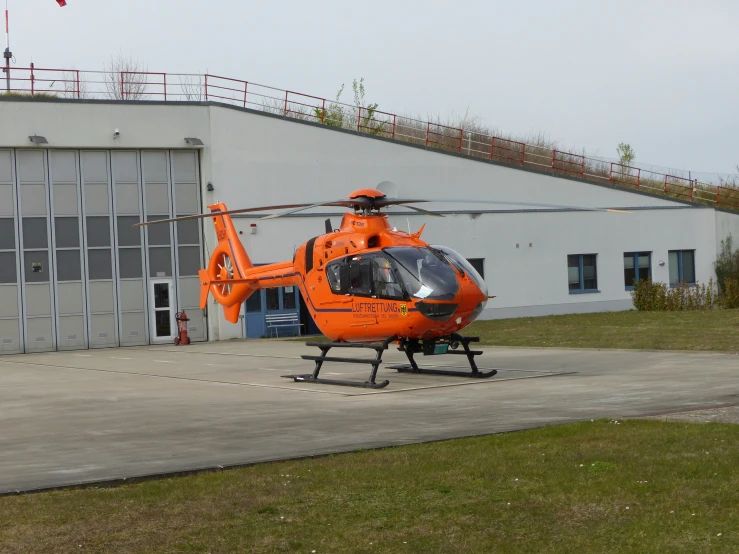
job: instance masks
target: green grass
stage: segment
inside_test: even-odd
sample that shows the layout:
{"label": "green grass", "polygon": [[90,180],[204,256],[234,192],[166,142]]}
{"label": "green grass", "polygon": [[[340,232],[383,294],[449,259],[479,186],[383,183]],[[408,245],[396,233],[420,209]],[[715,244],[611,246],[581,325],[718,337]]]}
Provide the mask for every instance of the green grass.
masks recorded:
{"label": "green grass", "polygon": [[74,490],[0,498],[0,551],[5,552],[408,552],[739,552],[739,426],[720,424],[688,424],[651,421],[598,421],[537,429],[524,432],[270,464],[230,471],[149,482],[115,488]]}
{"label": "green grass", "polygon": [[492,320],[475,322],[463,332],[468,335],[480,336],[482,345],[546,347],[603,348],[722,351],[739,352],[739,309],[689,312],[644,312],[634,311]]}

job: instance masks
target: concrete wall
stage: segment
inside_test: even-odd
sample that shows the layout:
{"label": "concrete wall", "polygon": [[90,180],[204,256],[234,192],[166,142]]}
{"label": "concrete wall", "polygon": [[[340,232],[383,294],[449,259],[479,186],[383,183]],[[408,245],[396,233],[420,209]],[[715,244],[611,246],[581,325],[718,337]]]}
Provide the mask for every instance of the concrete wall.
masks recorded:
{"label": "concrete wall", "polygon": [[376,186],[380,181],[390,180],[398,185],[401,196],[475,199],[480,197],[505,201],[523,201],[591,207],[602,206],[671,206],[676,202],[560,178],[443,154],[438,152],[336,131],[326,127],[302,124],[214,106],[211,112],[211,174],[218,199],[227,203],[253,202],[255,191],[259,196],[259,202],[265,204],[284,202],[287,194],[292,201],[312,201],[342,197],[356,189]]}
{"label": "concrete wall", "polygon": [[715,222],[716,246],[717,252],[720,252],[721,245],[720,244],[723,239],[731,235],[733,240],[733,244],[735,249],[739,248],[739,214],[719,211],[715,211]]}
{"label": "concrete wall", "polygon": [[[399,208],[390,220],[401,229],[416,229],[426,222],[425,240],[446,244],[467,257],[485,258],[487,282],[497,298],[489,304],[483,318],[625,309],[632,305],[623,281],[623,253],[633,251],[651,251],[653,279],[668,281],[667,250],[696,249],[696,279],[706,282],[712,275],[718,242],[731,231],[739,242],[739,216],[665,199],[451,155],[216,105],[28,102],[0,101],[0,146],[28,146],[28,134],[46,135],[52,147],[139,148],[182,148],[186,136],[199,137],[206,145],[201,151],[201,180],[203,207],[219,199],[232,208],[339,198],[358,188],[373,187],[385,180],[396,182],[402,197],[471,199],[470,204],[428,204],[426,208],[475,212],[498,210],[503,213],[463,213],[442,218],[422,217]],[[296,217],[257,222],[259,232],[251,236],[248,231],[254,217],[235,219],[247,249],[255,262],[273,262],[291,258],[296,245],[323,232],[325,214],[313,217]],[[570,295],[567,286],[567,254],[597,254],[599,293]],[[597,207],[638,208],[628,215],[570,211],[536,212],[473,202],[480,199]],[[210,310],[209,322],[211,339],[243,337],[243,325],[227,324],[220,310]],[[216,243],[211,226],[205,224],[207,243]],[[332,217],[337,226],[341,210],[325,209]],[[205,192],[207,182],[214,184],[215,192]],[[115,127],[121,130],[120,139],[112,139]]]}

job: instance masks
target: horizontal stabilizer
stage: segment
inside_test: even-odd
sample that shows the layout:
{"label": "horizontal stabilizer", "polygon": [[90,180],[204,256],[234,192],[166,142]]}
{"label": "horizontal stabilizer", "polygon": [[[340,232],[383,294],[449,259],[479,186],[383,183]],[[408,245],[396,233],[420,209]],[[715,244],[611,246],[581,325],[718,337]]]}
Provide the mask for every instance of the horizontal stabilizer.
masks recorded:
{"label": "horizontal stabilizer", "polygon": [[204,310],[207,306],[207,302],[209,294],[210,286],[210,279],[206,270],[199,270],[200,288],[200,308]]}

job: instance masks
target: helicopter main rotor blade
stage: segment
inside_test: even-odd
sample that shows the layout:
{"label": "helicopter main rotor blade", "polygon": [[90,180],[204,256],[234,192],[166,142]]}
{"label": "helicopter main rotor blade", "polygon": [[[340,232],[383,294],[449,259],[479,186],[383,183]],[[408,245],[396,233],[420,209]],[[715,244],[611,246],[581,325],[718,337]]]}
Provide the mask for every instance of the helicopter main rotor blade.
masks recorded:
{"label": "helicopter main rotor blade", "polygon": [[582,211],[592,211],[630,214],[631,211],[612,208],[603,208],[563,205],[539,203],[521,202],[486,200],[436,199],[429,199],[424,202],[443,203],[487,204],[543,208],[546,209],[556,209]]}
{"label": "helicopter main rotor blade", "polygon": [[425,203],[457,203],[502,205],[582,211],[593,211],[617,213],[632,213],[628,211],[611,208],[594,208],[578,206],[522,202],[488,200],[438,199],[402,199],[383,197],[378,198],[358,197],[311,203],[300,203],[266,206],[223,211],[215,211],[207,213],[177,217],[137,223],[132,226],[136,227],[190,220],[207,218],[222,215],[230,215],[271,210],[289,209],[288,211],[272,214],[259,218],[260,220],[273,219],[317,207],[328,206],[351,208],[359,207],[372,210],[398,205],[404,205],[415,211],[429,215],[443,217],[443,215],[435,212],[412,206],[410,204]]}
{"label": "helicopter main rotor blade", "polygon": [[264,220],[277,218],[289,215],[312,208],[324,206],[351,207],[357,205],[365,204],[362,200],[340,199],[342,200],[336,200],[306,205],[301,205],[295,209],[282,212],[261,217],[259,220]]}
{"label": "helicopter main rotor blade", "polygon": [[406,205],[406,207],[412,210],[428,215],[438,217],[444,217],[444,215],[436,212],[430,211],[416,207],[410,205]]}
{"label": "helicopter main rotor blade", "polygon": [[[218,216],[221,215],[228,215],[254,212],[277,209],[304,207],[303,210],[314,205],[302,203],[300,204],[294,204],[266,206],[251,208],[239,209],[224,211],[215,211],[202,214],[193,215],[157,220],[138,223],[133,225],[135,227],[188,220],[199,219]],[[317,204],[319,205],[323,205],[327,203]]]}
{"label": "helicopter main rotor blade", "polygon": [[405,199],[389,198],[385,197],[383,198],[372,199],[372,204],[374,208],[379,208],[396,205],[404,205],[414,203],[427,203],[431,200],[423,199]]}

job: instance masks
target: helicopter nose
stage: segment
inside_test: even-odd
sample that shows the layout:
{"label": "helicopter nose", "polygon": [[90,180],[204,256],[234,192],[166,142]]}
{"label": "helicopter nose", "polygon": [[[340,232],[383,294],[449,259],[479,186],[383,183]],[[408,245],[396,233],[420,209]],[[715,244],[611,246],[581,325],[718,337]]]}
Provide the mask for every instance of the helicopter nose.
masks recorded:
{"label": "helicopter nose", "polygon": [[488,299],[487,295],[474,281],[468,281],[463,289],[463,299],[457,311],[458,317],[461,317],[469,323],[477,319],[484,309]]}

